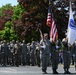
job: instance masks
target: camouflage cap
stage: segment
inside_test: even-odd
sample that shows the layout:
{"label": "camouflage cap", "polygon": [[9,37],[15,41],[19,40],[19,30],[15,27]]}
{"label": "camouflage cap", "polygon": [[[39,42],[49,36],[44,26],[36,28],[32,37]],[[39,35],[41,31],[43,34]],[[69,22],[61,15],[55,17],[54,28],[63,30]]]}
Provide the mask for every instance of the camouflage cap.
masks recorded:
{"label": "camouflage cap", "polygon": [[44,33],[44,37],[49,35],[48,34],[48,33]]}
{"label": "camouflage cap", "polygon": [[66,41],[65,37],[64,39],[63,37],[62,42]]}
{"label": "camouflage cap", "polygon": [[15,40],[12,40],[12,42],[15,42]]}
{"label": "camouflage cap", "polygon": [[35,41],[32,41],[32,43],[35,43]]}
{"label": "camouflage cap", "polygon": [[19,43],[18,39],[16,42],[17,43]]}
{"label": "camouflage cap", "polygon": [[27,45],[30,45],[30,43],[27,43]]}
{"label": "camouflage cap", "polygon": [[3,41],[0,42],[3,43]]}
{"label": "camouflage cap", "polygon": [[6,40],[3,40],[4,43],[6,43]]}
{"label": "camouflage cap", "polygon": [[24,43],[25,43],[25,40],[21,41]]}

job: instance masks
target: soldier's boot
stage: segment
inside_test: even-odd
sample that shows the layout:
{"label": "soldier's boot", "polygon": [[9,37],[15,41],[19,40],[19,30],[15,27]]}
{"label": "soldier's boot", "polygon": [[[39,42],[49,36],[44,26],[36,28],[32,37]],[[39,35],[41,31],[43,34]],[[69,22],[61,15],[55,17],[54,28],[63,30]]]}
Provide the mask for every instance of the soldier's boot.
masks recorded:
{"label": "soldier's boot", "polygon": [[42,69],[43,74],[47,74],[46,69]]}
{"label": "soldier's boot", "polygon": [[41,65],[37,64],[38,67],[41,67],[39,66]]}
{"label": "soldier's boot", "polygon": [[67,74],[67,69],[64,69],[64,74]]}
{"label": "soldier's boot", "polygon": [[70,73],[68,68],[67,70],[67,74],[71,74],[71,71]]}
{"label": "soldier's boot", "polygon": [[53,74],[58,74],[58,71],[57,73],[56,69],[53,68]]}
{"label": "soldier's boot", "polygon": [[68,69],[64,69],[64,74],[71,74],[71,71],[70,73]]}

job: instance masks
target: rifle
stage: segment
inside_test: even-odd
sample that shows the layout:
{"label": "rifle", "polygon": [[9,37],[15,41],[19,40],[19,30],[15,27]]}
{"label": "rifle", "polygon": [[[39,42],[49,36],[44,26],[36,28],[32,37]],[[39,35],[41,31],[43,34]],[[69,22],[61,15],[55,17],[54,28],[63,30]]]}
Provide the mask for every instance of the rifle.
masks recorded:
{"label": "rifle", "polygon": [[40,34],[42,42],[43,41],[44,41],[43,35],[41,30],[39,29]]}

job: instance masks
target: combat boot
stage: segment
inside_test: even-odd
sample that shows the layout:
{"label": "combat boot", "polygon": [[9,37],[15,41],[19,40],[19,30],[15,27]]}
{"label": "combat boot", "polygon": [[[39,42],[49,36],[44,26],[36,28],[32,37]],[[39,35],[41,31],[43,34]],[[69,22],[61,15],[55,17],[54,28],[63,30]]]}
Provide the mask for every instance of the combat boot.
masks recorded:
{"label": "combat boot", "polygon": [[70,73],[68,69],[63,70],[65,71],[64,74],[71,74],[71,71]]}
{"label": "combat boot", "polygon": [[71,74],[71,72],[69,72],[68,68],[67,70],[67,74]]}
{"label": "combat boot", "polygon": [[47,74],[46,70],[44,70],[42,69],[43,74]]}
{"label": "combat boot", "polygon": [[64,74],[67,74],[67,70],[65,68],[64,70]]}
{"label": "combat boot", "polygon": [[59,73],[55,70],[57,69],[53,69],[53,74],[57,74]]}

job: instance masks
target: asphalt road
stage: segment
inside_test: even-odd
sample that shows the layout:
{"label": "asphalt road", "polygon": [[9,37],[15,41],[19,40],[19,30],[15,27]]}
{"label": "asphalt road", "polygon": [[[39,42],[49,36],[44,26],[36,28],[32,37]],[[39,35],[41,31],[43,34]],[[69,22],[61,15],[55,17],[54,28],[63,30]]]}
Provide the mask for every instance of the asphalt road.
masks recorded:
{"label": "asphalt road", "polygon": [[[41,70],[41,67],[33,66],[24,66],[14,67],[8,66],[4,67],[0,66],[0,75],[45,75],[47,74],[43,74]],[[57,71],[59,72],[59,75],[63,75],[64,73],[63,66],[61,65],[60,64]],[[76,72],[74,66],[71,66],[70,71],[72,74],[72,75],[76,75]],[[52,70],[51,66],[47,68],[47,70],[48,74],[46,75],[52,75]],[[67,73],[67,75],[68,75],[68,74]]]}

